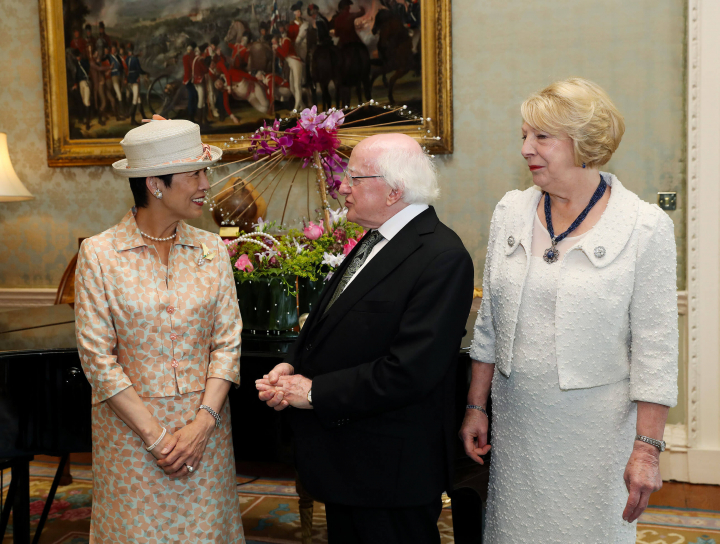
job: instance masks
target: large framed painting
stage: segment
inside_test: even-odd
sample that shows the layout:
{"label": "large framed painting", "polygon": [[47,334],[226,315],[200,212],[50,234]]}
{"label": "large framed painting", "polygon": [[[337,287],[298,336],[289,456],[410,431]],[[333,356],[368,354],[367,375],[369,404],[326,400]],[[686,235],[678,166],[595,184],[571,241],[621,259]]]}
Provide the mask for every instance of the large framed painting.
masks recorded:
{"label": "large framed painting", "polygon": [[204,140],[225,149],[224,159],[231,160],[247,156],[250,134],[275,119],[291,119],[304,109],[315,105],[319,111],[347,107],[354,117],[357,136],[386,131],[403,131],[421,138],[430,153],[453,152],[452,69],[450,0],[132,0],[39,0],[40,5],[48,159],[49,166],[106,165],[123,156],[119,142],[127,131],[155,113],[172,119],[190,119],[200,124]]}

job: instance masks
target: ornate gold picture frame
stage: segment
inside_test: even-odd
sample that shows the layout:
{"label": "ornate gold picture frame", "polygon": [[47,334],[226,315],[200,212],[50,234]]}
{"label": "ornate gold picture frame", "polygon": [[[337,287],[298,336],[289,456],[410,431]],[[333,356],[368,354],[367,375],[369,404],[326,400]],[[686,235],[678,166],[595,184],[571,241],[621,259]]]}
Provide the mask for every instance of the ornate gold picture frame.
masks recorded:
{"label": "ornate gold picture frame", "polygon": [[[224,149],[224,160],[234,160],[246,155],[250,135],[266,121],[292,114],[293,106],[326,108],[322,93],[323,79],[328,80],[332,108],[346,100],[351,108],[364,102],[363,115],[376,118],[383,105],[390,104],[388,91],[396,73],[403,72],[395,87],[394,104],[414,107],[423,124],[385,117],[372,128],[357,128],[359,134],[399,131],[421,138],[429,152],[440,154],[453,152],[451,0],[317,0],[310,5],[292,0],[217,0],[212,8],[177,14],[172,0],[133,3],[134,12],[122,14],[126,2],[111,0],[100,3],[83,0],[39,0],[43,65],[48,166],[107,165],[123,157],[119,142],[127,131],[145,115],[159,113],[171,118],[191,118],[202,125],[203,140]],[[361,66],[369,56],[371,84],[369,89],[347,80],[367,77],[355,67]],[[303,48],[297,32],[304,27],[310,37]],[[321,57],[329,50],[330,64],[324,75]],[[302,91],[293,93],[297,81],[301,76]],[[334,24],[338,16],[351,25]],[[330,27],[329,37],[323,33],[323,24]],[[255,48],[249,57],[242,47]],[[343,73],[342,66],[349,64],[353,70]],[[191,110],[199,91],[198,106]],[[320,50],[324,37],[327,51]],[[94,13],[92,5],[104,6]],[[194,77],[200,84],[185,80]]]}

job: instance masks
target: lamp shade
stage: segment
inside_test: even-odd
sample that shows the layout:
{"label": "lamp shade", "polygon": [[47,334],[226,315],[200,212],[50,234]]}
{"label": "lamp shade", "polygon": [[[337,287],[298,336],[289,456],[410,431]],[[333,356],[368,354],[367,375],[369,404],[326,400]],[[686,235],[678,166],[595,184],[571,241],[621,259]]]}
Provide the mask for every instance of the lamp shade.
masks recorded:
{"label": "lamp shade", "polygon": [[6,202],[9,201],[20,201],[33,199],[34,197],[25,187],[15,172],[10,159],[7,142],[7,134],[0,132],[0,201]]}

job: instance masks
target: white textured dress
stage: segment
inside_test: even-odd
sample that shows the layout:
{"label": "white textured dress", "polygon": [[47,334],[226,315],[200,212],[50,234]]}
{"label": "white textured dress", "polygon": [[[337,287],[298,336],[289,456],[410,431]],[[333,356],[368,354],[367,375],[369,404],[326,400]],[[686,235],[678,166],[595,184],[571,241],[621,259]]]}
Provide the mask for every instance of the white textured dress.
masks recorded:
{"label": "white textured dress", "polygon": [[[514,344],[512,373],[506,378],[496,367],[492,385],[493,421],[491,441],[492,455],[485,535],[487,544],[631,544],[635,542],[636,525],[623,522],[622,515],[628,495],[623,480],[623,473],[633,447],[636,419],[636,404],[630,401],[630,379],[597,387],[567,390],[560,390],[555,350],[555,304],[561,263],[547,264],[540,255],[550,244],[549,235],[536,216],[533,228],[532,255],[520,305]],[[585,235],[564,239],[558,246],[562,256]]]}

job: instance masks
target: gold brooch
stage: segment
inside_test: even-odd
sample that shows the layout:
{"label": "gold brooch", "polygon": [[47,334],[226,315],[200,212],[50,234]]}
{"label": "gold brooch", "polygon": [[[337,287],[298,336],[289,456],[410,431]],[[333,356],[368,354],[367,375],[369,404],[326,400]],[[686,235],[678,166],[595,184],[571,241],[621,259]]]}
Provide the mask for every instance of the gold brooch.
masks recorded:
{"label": "gold brooch", "polygon": [[215,253],[210,250],[203,242],[202,245],[202,255],[197,262],[198,267],[202,265],[207,261],[211,261],[214,257]]}

